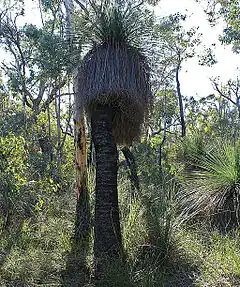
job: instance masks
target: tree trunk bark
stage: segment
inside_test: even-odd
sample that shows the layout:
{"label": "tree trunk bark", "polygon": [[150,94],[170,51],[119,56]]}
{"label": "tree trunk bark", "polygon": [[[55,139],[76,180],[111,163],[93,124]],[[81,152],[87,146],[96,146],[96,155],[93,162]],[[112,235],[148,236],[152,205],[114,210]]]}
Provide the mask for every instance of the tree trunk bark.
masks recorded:
{"label": "tree trunk bark", "polygon": [[76,193],[77,201],[76,212],[76,216],[75,237],[78,242],[84,241],[88,241],[88,238],[90,234],[90,213],[89,194],[87,186],[87,177],[86,154],[86,140],[84,118],[82,112],[80,118],[76,117],[75,127],[76,129],[75,139],[76,161]]}
{"label": "tree trunk bark", "polygon": [[85,129],[84,112],[83,108],[79,102],[78,89],[78,70],[75,70],[73,77],[73,83],[75,98],[75,138],[76,172],[76,195],[77,201],[76,212],[75,233],[75,237],[76,241],[80,244],[88,244],[91,228],[91,221],[90,206],[89,193],[87,183],[87,157],[86,138]]}
{"label": "tree trunk bark", "polygon": [[180,67],[180,63],[179,63],[176,70],[176,82],[178,98],[179,103],[180,117],[180,121],[182,129],[181,134],[181,135],[183,138],[186,134],[186,127],[184,115],[183,101],[181,92],[180,88],[179,73]]}
{"label": "tree trunk bark", "polygon": [[61,122],[60,118],[61,116],[61,95],[60,86],[59,84],[58,96],[56,100],[56,107],[57,125],[57,141],[58,141],[56,157],[57,157],[57,168],[58,176],[60,175],[61,163],[61,126],[60,128]]}
{"label": "tree trunk bark", "polygon": [[[135,159],[131,151],[128,147],[124,146],[121,150],[123,153],[125,157],[129,171],[128,172],[130,181],[131,181],[132,188],[133,192],[136,188],[137,191],[140,191],[140,186],[139,179],[137,173],[137,168],[136,164]],[[136,192],[132,193],[135,194],[135,193]]]}
{"label": "tree trunk bark", "polygon": [[237,126],[237,130],[235,127],[236,133],[235,131],[236,135],[236,139],[239,135],[240,125],[240,99],[237,95],[236,100],[236,102],[238,114]]}
{"label": "tree trunk bark", "polygon": [[163,159],[163,147],[165,143],[167,136],[166,131],[167,133],[167,123],[166,118],[167,114],[166,107],[166,91],[164,94],[164,106],[163,127],[163,137],[161,142],[159,146],[159,162],[158,160],[159,168],[159,173],[162,183],[164,182],[164,176],[163,163],[162,165]]}
{"label": "tree trunk bark", "polygon": [[117,184],[117,148],[112,133],[112,112],[110,108],[106,107],[98,107],[92,115],[91,123],[92,129],[92,137],[96,153],[96,197],[95,210],[94,233],[94,251],[96,263],[105,256],[109,256],[116,258],[121,254],[122,248],[122,242],[120,226],[118,201]]}

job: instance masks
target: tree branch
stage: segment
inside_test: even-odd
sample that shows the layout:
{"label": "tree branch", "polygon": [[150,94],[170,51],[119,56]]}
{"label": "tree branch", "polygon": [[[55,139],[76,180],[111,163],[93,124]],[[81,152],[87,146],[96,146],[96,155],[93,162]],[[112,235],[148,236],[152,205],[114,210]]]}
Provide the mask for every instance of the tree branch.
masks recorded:
{"label": "tree branch", "polygon": [[60,89],[67,83],[68,79],[68,74],[66,73],[63,79],[59,84],[57,83],[55,83],[55,85],[50,93],[50,94],[47,99],[43,104],[40,110],[39,111],[39,112],[42,111],[44,112],[52,101],[54,100],[57,95],[58,90]]}
{"label": "tree branch", "polygon": [[215,89],[221,96],[230,101],[233,105],[237,106],[237,103],[233,101],[230,97],[224,94],[220,89],[217,83],[213,81],[212,80],[212,84],[213,84]]}

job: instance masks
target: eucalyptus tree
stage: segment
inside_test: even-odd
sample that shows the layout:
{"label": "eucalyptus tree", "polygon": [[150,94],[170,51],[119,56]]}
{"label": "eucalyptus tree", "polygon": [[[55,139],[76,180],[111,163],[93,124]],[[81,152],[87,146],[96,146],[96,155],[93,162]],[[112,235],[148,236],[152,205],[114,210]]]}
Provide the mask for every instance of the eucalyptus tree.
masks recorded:
{"label": "eucalyptus tree", "polygon": [[236,128],[237,130],[236,122],[237,112],[235,107],[231,104],[229,104],[228,100],[224,98],[218,94],[212,94],[197,100],[192,97],[187,100],[186,105],[186,119],[189,128],[190,134],[201,134],[207,137],[212,138],[216,137],[225,138],[231,138],[236,136]]}
{"label": "eucalyptus tree", "polygon": [[[16,13],[14,17],[9,13],[4,14],[1,18],[0,33],[0,37],[2,46],[10,56],[10,63],[2,62],[2,68],[9,80],[9,84],[11,85],[13,92],[22,94],[24,104],[28,106],[36,115],[45,110],[48,105],[53,101],[59,88],[65,85],[67,81],[67,76],[64,71],[69,63],[69,58],[67,46],[61,38],[54,28],[52,21],[46,22],[44,27],[40,28],[30,24],[25,24],[23,27],[18,25],[18,18],[24,16],[24,12],[20,13]],[[61,81],[57,80],[60,76]],[[47,96],[44,97],[44,92]]]}
{"label": "eucalyptus tree", "polygon": [[229,119],[233,117],[234,116],[233,122],[234,132],[234,136],[235,138],[238,134],[239,136],[240,124],[240,93],[239,91],[240,87],[240,83],[238,78],[237,76],[236,80],[228,80],[227,83],[219,83],[218,79],[211,79],[214,90],[218,93],[216,94],[221,97],[228,105],[232,112],[228,115]]}
{"label": "eucalyptus tree", "polygon": [[195,54],[195,47],[201,42],[200,38],[201,34],[197,33],[198,27],[193,27],[187,31],[184,29],[181,22],[185,20],[186,16],[178,13],[162,19],[159,25],[156,25],[156,33],[158,34],[160,46],[160,54],[163,50],[163,61],[168,69],[167,78],[164,80],[165,84],[168,83],[168,89],[172,88],[174,81],[176,86],[176,94],[178,98],[179,112],[179,116],[181,128],[181,135],[183,138],[186,134],[186,125],[184,111],[184,103],[183,96],[181,90],[179,75],[183,64],[188,58],[192,58]]}
{"label": "eucalyptus tree", "polygon": [[150,75],[150,67],[148,61],[141,48],[141,39],[149,33],[145,24],[152,14],[146,11],[142,2],[134,1],[114,1],[108,0],[100,4],[92,3],[91,8],[85,13],[86,19],[85,27],[92,45],[83,60],[79,72],[79,105],[84,106],[91,121],[91,131],[96,153],[96,195],[94,229],[94,245],[95,257],[98,259],[107,255],[118,257],[122,250],[122,244],[119,215],[117,184],[117,144],[123,145],[129,145],[140,137],[141,127],[148,113],[151,100]]}
{"label": "eucalyptus tree", "polygon": [[240,50],[240,21],[239,17],[240,11],[240,4],[238,0],[233,0],[229,1],[223,0],[197,0],[197,2],[202,2],[205,6],[205,11],[211,24],[214,25],[217,23],[219,19],[224,19],[226,26],[224,27],[222,35],[220,37],[220,41],[224,44],[231,44],[234,52],[238,53]]}
{"label": "eucalyptus tree", "polygon": [[221,10],[220,12],[223,16],[227,24],[227,27],[223,30],[223,35],[220,39],[223,43],[228,44],[232,44],[233,50],[234,52],[239,53],[240,51],[240,21],[239,17],[240,11],[240,5],[239,1],[235,0],[231,0],[233,1],[218,1],[221,5]]}
{"label": "eucalyptus tree", "polygon": [[[63,96],[70,92],[62,93],[62,89],[68,84],[70,76],[70,71],[72,71],[79,59],[79,52],[76,44],[74,48],[75,53],[69,49],[68,42],[66,41],[62,32],[64,25],[60,2],[43,1],[43,6],[41,10],[42,22],[37,26],[30,24],[19,25],[24,21],[25,12],[23,3],[19,11],[19,3],[13,3],[10,9],[3,7],[0,16],[0,42],[9,57],[1,62],[1,68],[8,82],[6,85],[9,91],[13,96],[17,97],[21,96],[24,110],[24,118],[26,134],[30,126],[35,127],[38,116],[42,113],[49,112],[50,105],[55,102],[58,131],[58,140],[57,155],[60,163],[60,152],[66,137],[66,134],[61,125],[60,118],[60,102]],[[43,138],[45,141],[44,145],[51,145],[50,119],[49,122],[49,135]],[[67,121],[67,126],[69,126],[71,116]],[[44,142],[39,140],[39,146]]]}

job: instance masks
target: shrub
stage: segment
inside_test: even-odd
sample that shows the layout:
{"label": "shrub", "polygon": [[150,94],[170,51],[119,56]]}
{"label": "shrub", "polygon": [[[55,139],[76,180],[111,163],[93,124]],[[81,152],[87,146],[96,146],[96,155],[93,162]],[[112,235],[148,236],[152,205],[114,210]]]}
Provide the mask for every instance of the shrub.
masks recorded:
{"label": "shrub", "polygon": [[128,187],[125,182],[121,186],[121,197],[123,233],[123,238],[124,248],[126,252],[131,280],[138,286],[161,286],[165,276],[165,271],[170,261],[170,258],[175,246],[174,235],[185,219],[178,213],[178,207],[177,199],[179,191],[177,184],[172,179],[161,185],[153,185],[148,186],[143,184],[141,187],[143,191],[137,193],[131,197],[127,192]]}
{"label": "shrub", "polygon": [[186,198],[184,202],[185,209],[188,214],[209,216],[213,222],[217,224],[220,228],[226,230],[226,229],[235,227],[239,224],[240,208],[239,202],[240,196],[239,190],[240,178],[240,147],[238,143],[234,144],[227,141],[222,140],[216,142],[208,152],[203,156],[194,154],[190,157],[194,160],[196,169],[186,176],[188,182],[186,185]]}

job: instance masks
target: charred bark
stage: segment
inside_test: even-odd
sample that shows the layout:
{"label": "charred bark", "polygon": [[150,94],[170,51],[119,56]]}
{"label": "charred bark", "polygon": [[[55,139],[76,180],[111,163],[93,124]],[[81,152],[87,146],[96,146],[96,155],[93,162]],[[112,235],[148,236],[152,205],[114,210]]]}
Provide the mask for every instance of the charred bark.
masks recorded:
{"label": "charred bark", "polygon": [[87,183],[87,165],[86,158],[87,154],[86,141],[85,124],[83,107],[80,105],[78,93],[79,89],[78,84],[78,69],[75,69],[73,76],[73,83],[75,99],[75,117],[74,121],[75,127],[75,145],[76,167],[76,194],[77,202],[76,211],[75,234],[75,238],[79,245],[88,244],[91,227],[91,217],[90,210],[89,193]]}
{"label": "charred bark", "polygon": [[85,240],[87,241],[90,234],[90,213],[89,194],[87,186],[87,177],[86,154],[86,138],[85,131],[84,118],[82,117],[76,120],[76,136],[75,140],[76,158],[76,195],[77,199],[76,214],[76,219],[75,234],[77,241]]}
{"label": "charred bark", "polygon": [[94,232],[94,250],[96,262],[100,259],[109,256],[116,258],[119,256],[122,250],[122,241],[120,227],[117,185],[117,157],[118,157],[116,144],[112,134],[112,112],[110,108],[106,107],[98,107],[92,115],[91,123],[92,129],[92,137],[96,153],[96,198],[95,209]]}

